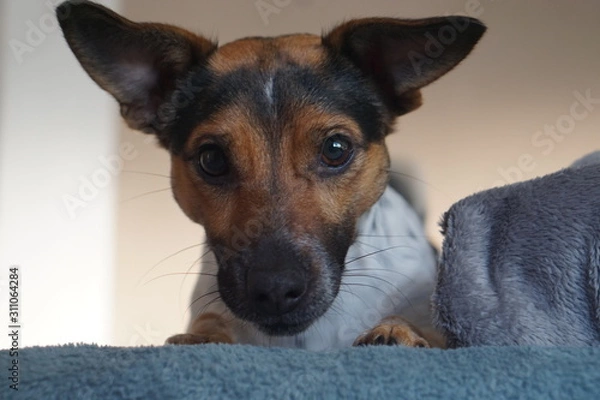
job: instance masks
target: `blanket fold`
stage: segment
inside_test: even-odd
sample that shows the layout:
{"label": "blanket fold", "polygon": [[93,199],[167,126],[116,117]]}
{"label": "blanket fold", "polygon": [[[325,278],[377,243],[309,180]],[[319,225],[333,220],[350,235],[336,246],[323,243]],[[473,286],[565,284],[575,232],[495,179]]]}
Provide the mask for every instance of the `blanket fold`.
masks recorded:
{"label": "blanket fold", "polygon": [[438,275],[438,283],[433,299],[436,323],[446,336],[451,347],[486,345],[600,345],[600,153],[594,153],[577,162],[571,167],[543,177],[481,192],[459,201],[446,213],[442,226],[445,235]]}

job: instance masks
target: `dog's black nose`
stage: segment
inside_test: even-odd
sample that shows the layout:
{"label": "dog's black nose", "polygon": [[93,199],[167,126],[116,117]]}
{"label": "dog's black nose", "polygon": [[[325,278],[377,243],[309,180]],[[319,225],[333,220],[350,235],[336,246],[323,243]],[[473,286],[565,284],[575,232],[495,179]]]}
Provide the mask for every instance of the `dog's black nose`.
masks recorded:
{"label": "dog's black nose", "polygon": [[302,274],[293,270],[274,271],[270,268],[265,270],[253,270],[248,273],[247,284],[248,294],[256,309],[259,313],[274,316],[282,315],[291,311],[298,306],[305,294],[307,287],[306,280]]}

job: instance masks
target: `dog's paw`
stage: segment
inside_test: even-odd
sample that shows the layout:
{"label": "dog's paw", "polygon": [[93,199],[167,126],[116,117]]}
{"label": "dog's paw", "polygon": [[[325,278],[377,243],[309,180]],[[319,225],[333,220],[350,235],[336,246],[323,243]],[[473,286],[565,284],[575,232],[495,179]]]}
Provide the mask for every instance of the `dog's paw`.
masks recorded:
{"label": "dog's paw", "polygon": [[197,334],[187,333],[185,334],[178,334],[170,337],[166,340],[165,344],[181,345],[194,345],[214,343],[229,344],[233,344],[233,341],[228,335],[220,333],[208,334]]}
{"label": "dog's paw", "polygon": [[356,346],[379,345],[401,345],[411,347],[418,347],[429,348],[431,347],[429,343],[414,326],[399,317],[391,317],[385,319],[379,324],[372,329],[364,333],[357,338],[353,345]]}

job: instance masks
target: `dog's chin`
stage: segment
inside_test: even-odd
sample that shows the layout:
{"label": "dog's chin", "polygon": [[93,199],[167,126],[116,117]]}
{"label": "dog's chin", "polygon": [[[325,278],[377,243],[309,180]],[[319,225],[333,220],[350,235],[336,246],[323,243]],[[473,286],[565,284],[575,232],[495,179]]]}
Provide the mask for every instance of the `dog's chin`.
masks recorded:
{"label": "dog's chin", "polygon": [[289,314],[285,314],[280,316],[265,316],[261,315],[240,313],[231,308],[230,311],[240,319],[252,325],[261,332],[269,336],[293,336],[301,333],[305,331],[319,319],[328,310],[329,306],[316,309],[314,308],[300,312],[297,310]]}
{"label": "dog's chin", "polygon": [[246,310],[228,306],[229,310],[238,318],[252,325],[261,332],[269,336],[293,336],[301,333],[305,331],[326,313],[336,296],[332,296],[331,300],[326,302],[324,301],[317,305],[315,305],[278,316],[272,316],[260,315],[252,312],[250,313],[245,312]]}
{"label": "dog's chin", "polygon": [[293,336],[299,334],[303,332],[311,326],[314,320],[304,322],[300,323],[292,323],[294,324],[286,323],[262,324],[255,324],[258,330],[267,335],[272,336]]}

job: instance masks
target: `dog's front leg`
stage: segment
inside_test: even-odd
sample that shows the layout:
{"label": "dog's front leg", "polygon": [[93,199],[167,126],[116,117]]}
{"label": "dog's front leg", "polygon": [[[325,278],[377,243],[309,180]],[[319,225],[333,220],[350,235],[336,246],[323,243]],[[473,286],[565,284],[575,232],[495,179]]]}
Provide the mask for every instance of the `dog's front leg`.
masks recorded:
{"label": "dog's front leg", "polygon": [[166,340],[167,344],[185,345],[215,343],[223,343],[230,344],[234,343],[233,336],[231,329],[227,321],[220,315],[213,313],[203,313],[194,322],[189,330],[189,333],[174,335]]}
{"label": "dog's front leg", "polygon": [[434,347],[445,348],[445,340],[436,332],[430,332],[419,329],[401,317],[397,316],[390,316],[382,320],[378,325],[359,336],[354,342],[354,346],[379,345],[402,345],[412,347],[423,347],[427,348]]}

